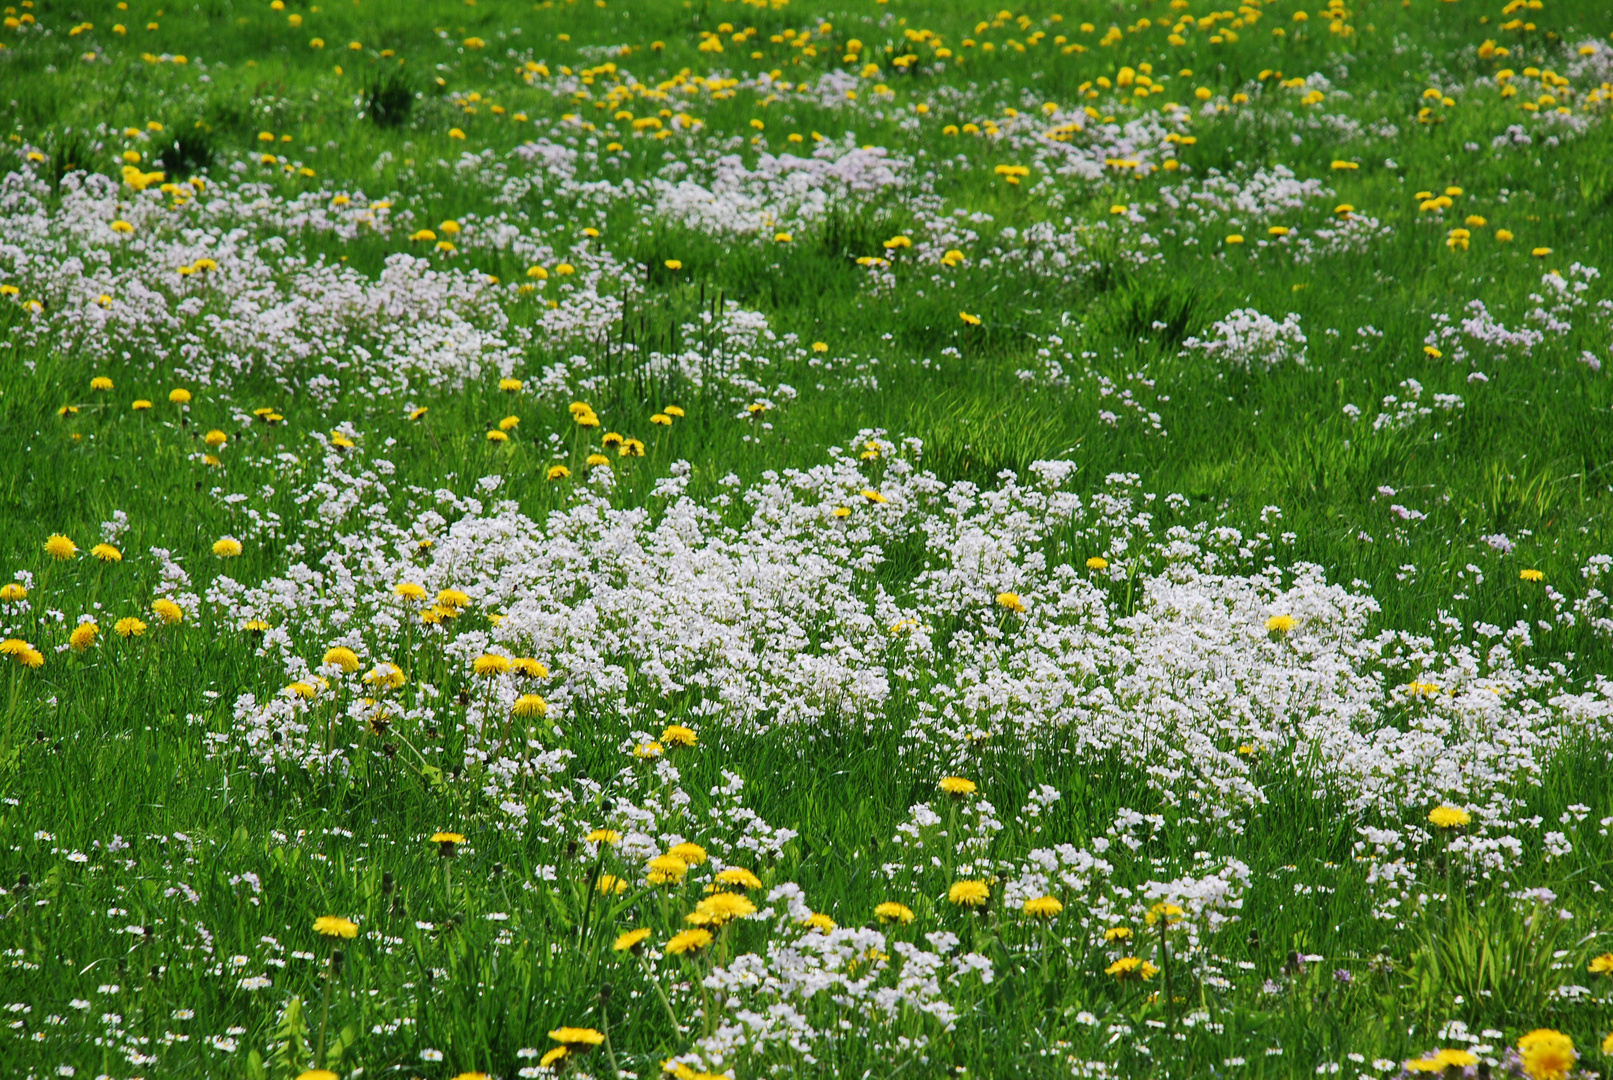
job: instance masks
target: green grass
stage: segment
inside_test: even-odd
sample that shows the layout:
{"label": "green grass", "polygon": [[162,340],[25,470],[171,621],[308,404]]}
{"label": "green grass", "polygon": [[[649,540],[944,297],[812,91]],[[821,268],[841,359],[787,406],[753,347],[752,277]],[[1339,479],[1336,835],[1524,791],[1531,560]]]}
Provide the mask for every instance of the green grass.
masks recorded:
{"label": "green grass", "polygon": [[[0,769],[0,1053],[7,1075],[295,1077],[316,1064],[349,1076],[515,1076],[564,1024],[608,1030],[610,1047],[559,1065],[571,1074],[651,1076],[734,1015],[698,983],[715,965],[786,942],[769,919],[732,924],[704,957],[640,962],[611,949],[618,931],[649,925],[663,943],[701,892],[599,894],[597,874],[640,869],[590,857],[574,825],[612,820],[616,801],[658,805],[672,790],[630,747],[674,721],[700,728],[699,746],[670,753],[690,802],[659,826],[717,849],[745,832],[716,793],[729,771],[745,779],[744,806],[797,836],[751,866],[769,887],[793,881],[840,926],[871,925],[873,904],[898,894],[917,914],[890,942],[951,930],[995,972],[946,984],[954,1027],[910,1007],[877,1020],[824,994],[793,1003],[820,1033],[851,1021],[857,1035],[751,1049],[733,1074],[974,1076],[1137,1075],[1390,1075],[1464,1022],[1496,1058],[1534,1027],[1570,1032],[1585,1070],[1600,1070],[1612,983],[1585,966],[1608,949],[1613,766],[1604,719],[1567,720],[1538,768],[1474,800],[1498,816],[1474,834],[1524,837],[1502,870],[1467,869],[1440,835],[1379,856],[1360,830],[1422,824],[1423,802],[1388,813],[1354,803],[1316,747],[1251,759],[1259,800],[1224,821],[1134,759],[1069,727],[1018,725],[1015,700],[975,709],[990,738],[927,727],[947,680],[996,648],[970,609],[938,614],[935,653],[870,716],[832,698],[812,724],[743,723],[659,682],[628,628],[604,626],[589,646],[626,673],[609,699],[579,694],[546,749],[569,751],[555,784],[580,802],[551,806],[534,778],[526,826],[502,813],[464,705],[483,690],[443,637],[380,634],[441,712],[352,740],[337,768],[269,767],[243,749],[237,696],[276,697],[293,673],[216,603],[174,628],[148,614],[168,549],[203,597],[220,574],[254,585],[365,538],[363,514],[321,523],[319,485],[392,461],[387,493],[366,493],[407,527],[441,487],[466,497],[484,475],[557,545],[597,440],[567,415],[574,399],[647,447],[643,459],[615,459],[608,505],[666,515],[656,484],[687,460],[690,498],[739,531],[753,511],[723,493],[821,465],[865,429],[923,440],[917,467],[989,491],[1043,459],[1069,459],[1087,507],[1127,472],[1158,496],[1148,536],[1101,517],[1029,540],[1014,556],[1076,566],[1129,534],[1128,575],[1102,583],[1110,623],[1147,611],[1141,581],[1166,571],[1164,530],[1213,522],[1273,541],[1222,571],[1290,575],[1304,562],[1379,602],[1365,632],[1459,637],[1487,657],[1480,624],[1534,628],[1515,656],[1558,680],[1528,699],[1597,688],[1613,667],[1613,638],[1560,609],[1518,570],[1538,568],[1569,605],[1587,595],[1586,560],[1613,550],[1613,400],[1609,330],[1602,281],[1529,353],[1426,356],[1424,335],[1476,298],[1511,329],[1527,326],[1546,272],[1613,265],[1609,128],[1594,74],[1572,79],[1572,130],[1499,95],[1499,67],[1568,69],[1584,39],[1608,48],[1613,16],[1590,0],[1551,0],[1516,31],[1499,3],[1354,3],[1346,37],[1281,0],[1230,41],[1167,45],[1163,0],[1036,2],[1008,22],[958,3],[501,3],[158,4],[37,1],[34,24],[0,32],[0,130],[59,215],[75,168],[117,177],[126,146],[217,189],[258,182],[269,199],[361,192],[414,215],[411,227],[353,237],[289,227],[262,272],[284,284],[321,259],[374,279],[399,251],[519,284],[531,260],[506,247],[440,254],[406,236],[445,219],[519,221],[566,261],[590,226],[623,270],[600,288],[623,308],[598,335],[542,332],[545,300],[578,295],[557,273],[530,295],[502,294],[526,388],[501,393],[494,370],[461,384],[372,391],[356,351],[333,397],[314,392],[324,360],[242,371],[227,388],[188,381],[140,345],[81,348],[22,308],[69,277],[0,248],[0,335],[0,556],[34,579],[28,607],[0,607],[0,629],[44,651],[37,671],[6,660]],[[1003,906],[969,915],[944,899],[953,876],[893,840],[918,802],[960,815],[934,788],[948,774],[970,777],[1006,826],[987,850],[1004,867],[1054,844],[1091,849],[1125,811],[1163,815],[1135,852],[1112,836],[1112,882],[1129,890],[1239,859],[1251,875],[1235,922],[1201,930],[1205,954],[1144,985],[1116,981],[1101,928],[1040,927]],[[898,154],[935,183],[839,201],[781,243],[666,219],[643,192],[672,159],[810,152],[814,135]],[[1034,141],[942,130],[1085,101],[1087,83],[1143,61],[1168,80],[1162,97],[1090,100],[1125,124],[1208,87],[1225,110],[1191,115],[1179,171],[1052,177]],[[782,93],[670,94],[705,127],[658,141],[593,108],[618,80],[602,70],[584,102],[556,86],[622,45],[610,60],[651,87],[683,71],[814,79],[879,63],[848,107]],[[1333,191],[1295,209],[1189,226],[1161,192],[1282,166]],[[530,173],[518,145],[587,134],[560,117],[575,111],[627,151],[577,174],[616,189],[594,205],[546,186],[502,194],[490,167]],[[798,338],[743,368],[764,392],[637,366],[644,351],[713,353],[731,304]],[[1308,360],[1245,371],[1185,346],[1237,308],[1300,317]],[[872,536],[882,561],[855,576],[859,598],[915,605],[938,550],[910,525]],[[963,266],[946,269],[897,248],[883,291],[855,261],[958,210],[977,216]],[[1390,228],[1363,250],[1304,256],[1295,245],[1258,247],[1272,224],[1314,235],[1340,202]],[[1086,241],[1080,270],[1040,273],[989,255],[1041,223]],[[123,563],[51,562],[41,545],[58,532],[88,548],[117,509],[129,515]],[[1462,407],[1375,432],[1371,421],[1410,378]],[[1359,730],[1429,730],[1444,714],[1411,701],[1356,719]],[[316,666],[330,635],[306,611],[284,621],[293,654]],[[311,920],[330,913],[360,922],[337,971]],[[223,288],[181,318],[174,345],[234,311]],[[1386,918],[1376,871],[1404,855],[1407,903]],[[820,660],[845,644],[827,618],[802,630],[801,657]],[[1265,70],[1330,79],[1326,102],[1308,107]],[[754,42],[701,53],[699,35],[725,21],[759,30]],[[603,560],[570,606],[633,581]],[[64,647],[78,614],[96,614],[103,639],[83,654]],[[359,432],[358,450],[331,466],[321,441],[340,423]],[[253,218],[197,236],[193,260],[235,225],[257,243],[278,231]],[[818,56],[768,40],[825,21]],[[1390,686],[1420,677],[1421,661],[1362,665]],[[61,258],[105,249],[112,267],[142,265],[136,253],[74,239]],[[252,535],[241,558],[220,565],[210,548],[223,535]],[[1452,210],[1422,211],[1414,194],[1457,185]],[[864,466],[871,487],[894,482],[901,452]],[[903,30],[939,33],[954,53],[942,64]],[[200,463],[212,428],[230,432],[219,471]],[[1469,213],[1486,217],[1466,251],[1446,243]],[[426,840],[443,828],[469,836],[453,860]],[[119,640],[111,621],[140,611],[151,632]],[[1041,784],[1062,795],[1046,818],[1025,816]],[[1307,125],[1325,114],[1361,125],[1348,139]],[[452,634],[495,633],[484,612],[467,612]],[[1511,124],[1529,128],[1531,146],[1491,149]],[[1570,829],[1572,853],[1552,856],[1541,834]],[[1035,166],[1017,188],[992,171],[998,163]],[[663,429],[646,417],[676,402],[688,415]],[[278,408],[284,424],[237,422],[258,406]],[[507,444],[485,439],[507,414],[521,419]],[[246,510],[280,516],[280,533],[257,532]],[[629,93],[625,108],[648,117],[664,102]],[[139,239],[180,237],[180,212]],[[927,57],[910,75],[890,67],[905,49]],[[165,400],[182,381],[196,393],[185,412]],[[1155,23],[1102,47],[1104,29]],[[807,366],[813,341],[838,368]],[[1513,55],[1479,58],[1492,37]]]}

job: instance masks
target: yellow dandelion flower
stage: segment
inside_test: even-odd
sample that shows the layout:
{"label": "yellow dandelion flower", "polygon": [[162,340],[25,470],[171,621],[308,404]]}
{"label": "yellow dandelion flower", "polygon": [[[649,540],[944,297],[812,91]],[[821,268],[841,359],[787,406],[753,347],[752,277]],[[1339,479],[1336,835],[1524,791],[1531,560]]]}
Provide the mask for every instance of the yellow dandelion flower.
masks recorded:
{"label": "yellow dandelion flower", "polygon": [[402,670],[393,663],[380,663],[364,676],[364,681],[370,685],[390,689],[395,689],[405,684],[406,678]]}
{"label": "yellow dandelion flower", "polygon": [[685,921],[696,926],[722,926],[736,919],[743,918],[756,913],[757,909],[753,903],[741,894],[728,892],[717,892],[700,901],[693,912],[685,917]]}
{"label": "yellow dandelion flower", "polygon": [[686,841],[670,848],[668,854],[691,866],[703,865],[707,860],[707,852],[699,845]]}
{"label": "yellow dandelion flower", "polygon": [[318,933],[326,937],[350,939],[356,937],[359,927],[353,922],[343,917],[327,915],[316,918],[313,924],[313,929]]}
{"label": "yellow dandelion flower", "polygon": [[695,928],[678,933],[668,940],[664,948],[669,955],[691,955],[710,945],[714,939],[710,932],[702,928]]}
{"label": "yellow dandelion flower", "polygon": [[44,549],[53,559],[65,561],[74,558],[77,554],[79,549],[74,541],[67,537],[59,534],[52,534],[44,544]]}
{"label": "yellow dandelion flower", "polygon": [[1472,816],[1467,811],[1457,807],[1442,804],[1429,812],[1427,821],[1441,829],[1451,829],[1469,825]]}
{"label": "yellow dandelion flower", "polygon": [[613,944],[614,951],[621,952],[638,952],[645,940],[649,938],[652,931],[648,928],[639,928],[623,932],[617,936]]}
{"label": "yellow dandelion flower", "polygon": [[760,888],[763,882],[750,870],[738,867],[729,867],[719,872],[715,877],[716,882],[723,885],[744,889],[753,889]]}
{"label": "yellow dandelion flower", "polygon": [[1064,905],[1057,898],[1050,896],[1043,896],[1025,901],[1022,910],[1028,916],[1041,919],[1050,919],[1062,912]]}
{"label": "yellow dandelion flower", "polygon": [[1119,959],[1105,969],[1105,973],[1121,981],[1135,980],[1144,981],[1152,978],[1159,970],[1149,962],[1133,956],[1127,956]]}
{"label": "yellow dandelion flower", "polygon": [[1564,1080],[1575,1065],[1577,1057],[1574,1050],[1572,1039],[1566,1034],[1550,1029],[1536,1029],[1521,1037],[1517,1044],[1524,1072],[1532,1080]]}
{"label": "yellow dandelion flower", "polygon": [[1175,904],[1164,901],[1160,901],[1151,906],[1144,917],[1147,925],[1152,926],[1162,922],[1168,926],[1178,922],[1185,913],[1184,909]]}
{"label": "yellow dandelion flower", "polygon": [[687,872],[688,864],[682,859],[672,854],[663,854],[650,859],[646,865],[651,884],[675,884],[681,881]]}
{"label": "yellow dandelion flower", "polygon": [[972,908],[980,907],[989,901],[990,891],[989,885],[984,880],[962,880],[952,884],[947,895],[948,900],[955,905]]}
{"label": "yellow dandelion flower", "polygon": [[901,903],[892,901],[887,901],[879,904],[874,908],[874,915],[883,922],[895,922],[905,925],[911,923],[915,917],[912,909]]}
{"label": "yellow dandelion flower", "polygon": [[508,673],[512,666],[510,658],[494,654],[483,654],[473,660],[472,667],[475,674],[488,677]]}
{"label": "yellow dandelion flower", "polygon": [[571,1048],[598,1046],[604,1042],[604,1035],[595,1029],[589,1028],[563,1027],[549,1032],[549,1038]]}
{"label": "yellow dandelion flower", "polygon": [[322,660],[323,664],[339,666],[343,672],[350,673],[355,672],[361,666],[359,658],[353,649],[341,646],[331,648],[324,653]]}

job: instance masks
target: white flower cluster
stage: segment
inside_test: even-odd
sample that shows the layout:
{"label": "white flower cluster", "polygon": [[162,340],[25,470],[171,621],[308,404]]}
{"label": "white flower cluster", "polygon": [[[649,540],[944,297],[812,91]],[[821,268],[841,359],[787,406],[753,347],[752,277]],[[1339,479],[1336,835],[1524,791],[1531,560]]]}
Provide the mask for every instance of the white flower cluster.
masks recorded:
{"label": "white flower cluster", "polygon": [[1300,327],[1298,314],[1290,313],[1280,322],[1252,308],[1232,310],[1225,318],[1214,322],[1207,338],[1191,337],[1184,342],[1186,351],[1197,351],[1246,371],[1258,367],[1267,371],[1288,361],[1303,367],[1306,362],[1306,337]]}
{"label": "white flower cluster", "polygon": [[[676,694],[701,722],[757,730],[879,720],[895,700],[915,704],[902,752],[940,768],[958,768],[982,738],[1058,739],[1132,764],[1161,797],[1231,828],[1263,800],[1253,765],[1283,759],[1355,809],[1391,815],[1442,798],[1481,803],[1540,770],[1568,731],[1600,730],[1613,713],[1608,687],[1576,687],[1562,671],[1532,665],[1523,651],[1374,628],[1377,604],[1303,563],[1282,574],[1262,564],[1276,540],[1186,518],[1181,499],[1160,506],[1125,476],[1088,502],[1068,491],[1069,463],[1041,464],[1025,484],[1008,474],[995,491],[939,482],[887,443],[890,457],[845,456],[701,502],[681,492],[681,476],[670,477],[656,508],[618,508],[582,490],[571,508],[534,521],[510,504],[415,490],[387,505],[362,495],[388,468],[358,469],[361,458],[326,457],[331,497],[298,541],[309,557],[256,586],[215,578],[206,597],[219,617],[272,623],[261,647],[313,693],[269,688],[240,697],[231,745],[271,765],[324,765],[362,747],[366,670],[391,662],[412,681],[386,704],[397,724],[459,728],[490,792],[519,791],[524,776],[558,770],[572,724],[637,730],[636,713]],[[484,653],[535,657],[549,668],[547,726],[523,736],[509,721],[522,676],[471,677],[470,661]],[[400,583],[464,592],[470,608],[496,617],[421,622],[423,606],[394,593]],[[895,591],[876,578],[888,546],[919,543],[930,567]],[[350,674],[318,660],[334,644],[354,649],[362,664]],[[1384,719],[1409,707],[1419,719],[1408,727]],[[1269,633],[1268,618],[1291,617],[1293,630]],[[1089,572],[1081,561],[1101,551],[1109,567]],[[1026,611],[1009,612],[995,597],[1013,593]],[[1437,683],[1432,698],[1403,688]],[[1557,596],[1560,621],[1576,618]]]}

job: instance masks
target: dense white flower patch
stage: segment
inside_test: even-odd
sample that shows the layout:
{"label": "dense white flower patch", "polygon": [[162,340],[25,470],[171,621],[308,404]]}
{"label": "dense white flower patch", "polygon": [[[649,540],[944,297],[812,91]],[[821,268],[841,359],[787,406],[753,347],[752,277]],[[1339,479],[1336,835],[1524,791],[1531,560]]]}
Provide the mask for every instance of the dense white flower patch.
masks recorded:
{"label": "dense white flower patch", "polygon": [[[849,455],[703,501],[686,496],[687,467],[674,467],[649,506],[620,508],[582,489],[571,508],[536,522],[508,503],[413,490],[384,503],[386,463],[326,456],[328,499],[299,540],[307,555],[281,576],[253,585],[217,577],[206,594],[217,618],[270,622],[263,648],[281,657],[288,680],[329,680],[313,697],[264,688],[237,701],[235,744],[268,765],[325,763],[360,740],[362,677],[319,666],[327,647],[352,647],[364,668],[396,663],[411,680],[392,709],[412,723],[463,725],[491,790],[514,791],[531,759],[560,752],[577,727],[649,728],[641,713],[674,696],[705,723],[745,731],[879,722],[894,707],[913,708],[904,750],[946,769],[964,764],[977,743],[1045,739],[1130,765],[1159,796],[1234,829],[1261,800],[1260,769],[1301,775],[1354,809],[1392,816],[1437,800],[1506,807],[1501,791],[1538,774],[1561,739],[1603,729],[1613,711],[1607,687],[1578,685],[1525,657],[1534,630],[1520,623],[1490,644],[1474,632],[1420,634],[1377,626],[1373,598],[1328,582],[1318,566],[1273,567],[1273,538],[1196,520],[1122,479],[1088,502],[1068,491],[1069,464],[1048,463],[991,491],[937,481],[887,442],[874,467]],[[488,653],[538,658],[553,674],[544,687],[551,722],[521,739],[507,721],[522,678],[469,679],[470,661]],[[909,584],[883,582],[878,571],[891,545],[920,546],[927,567]],[[480,615],[421,625],[421,611],[441,589],[461,589]],[[445,687],[475,682],[463,708],[444,700]],[[426,599],[411,602],[393,592],[403,581],[422,585]],[[1011,612],[996,597],[1012,592],[1027,610]],[[1272,616],[1292,617],[1292,630],[1268,631]],[[1082,564],[1098,552],[1110,561],[1100,572]],[[1559,596],[1559,621],[1576,617]]]}

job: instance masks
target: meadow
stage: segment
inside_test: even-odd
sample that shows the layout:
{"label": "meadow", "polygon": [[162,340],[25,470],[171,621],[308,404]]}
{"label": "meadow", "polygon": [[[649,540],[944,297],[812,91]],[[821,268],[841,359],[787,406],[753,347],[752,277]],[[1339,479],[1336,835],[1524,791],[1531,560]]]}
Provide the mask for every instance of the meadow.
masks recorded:
{"label": "meadow", "polygon": [[1284,1077],[1590,1079],[1613,1067],[1613,292],[1613,8],[1588,0],[1037,0],[1011,9],[946,0],[12,0],[0,37],[0,1076],[245,1078]]}

